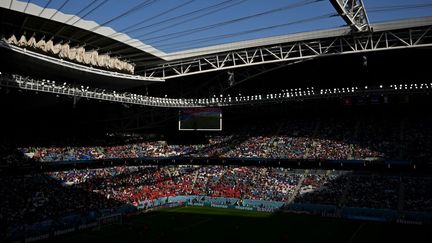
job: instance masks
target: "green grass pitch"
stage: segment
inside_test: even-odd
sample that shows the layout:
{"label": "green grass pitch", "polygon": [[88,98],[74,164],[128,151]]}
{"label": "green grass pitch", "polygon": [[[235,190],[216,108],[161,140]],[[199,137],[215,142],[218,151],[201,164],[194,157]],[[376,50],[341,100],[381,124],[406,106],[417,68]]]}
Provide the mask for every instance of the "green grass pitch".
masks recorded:
{"label": "green grass pitch", "polygon": [[430,226],[402,225],[398,224],[352,221],[314,216],[283,213],[272,213],[203,207],[176,207],[146,213],[124,220],[123,224],[106,226],[100,229],[77,233],[54,238],[51,242],[71,242],[75,243],[96,242],[217,242],[221,243],[230,242],[312,242],[316,243],[327,242],[347,242],[351,243],[360,242],[430,242],[432,234]]}

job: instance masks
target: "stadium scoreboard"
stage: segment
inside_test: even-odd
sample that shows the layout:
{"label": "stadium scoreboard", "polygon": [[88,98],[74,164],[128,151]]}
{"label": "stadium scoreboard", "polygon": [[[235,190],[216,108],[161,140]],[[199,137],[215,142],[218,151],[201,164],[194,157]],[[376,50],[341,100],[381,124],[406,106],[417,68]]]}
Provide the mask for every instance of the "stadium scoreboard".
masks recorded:
{"label": "stadium scoreboard", "polygon": [[179,115],[178,126],[180,131],[222,131],[222,110],[219,108],[209,108],[194,108],[182,109],[179,111]]}

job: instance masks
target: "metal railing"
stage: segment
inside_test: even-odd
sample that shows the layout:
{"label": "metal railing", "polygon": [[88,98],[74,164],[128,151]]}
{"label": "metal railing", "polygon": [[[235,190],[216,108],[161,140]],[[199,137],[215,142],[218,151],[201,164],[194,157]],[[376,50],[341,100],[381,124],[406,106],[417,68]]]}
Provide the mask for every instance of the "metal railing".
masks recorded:
{"label": "metal railing", "polygon": [[432,82],[395,84],[389,85],[382,85],[371,87],[366,86],[362,87],[325,88],[321,89],[317,89],[313,87],[304,88],[286,89],[276,93],[236,96],[216,96],[208,98],[170,98],[158,97],[127,93],[118,93],[115,91],[108,91],[101,89],[81,86],[77,87],[70,86],[69,84],[48,80],[40,80],[13,74],[4,74],[0,73],[0,86],[54,94],[114,102],[156,107],[177,108],[210,107],[222,107],[244,105],[287,102],[327,98],[364,96],[371,95],[410,94],[417,93],[429,93],[432,89]]}

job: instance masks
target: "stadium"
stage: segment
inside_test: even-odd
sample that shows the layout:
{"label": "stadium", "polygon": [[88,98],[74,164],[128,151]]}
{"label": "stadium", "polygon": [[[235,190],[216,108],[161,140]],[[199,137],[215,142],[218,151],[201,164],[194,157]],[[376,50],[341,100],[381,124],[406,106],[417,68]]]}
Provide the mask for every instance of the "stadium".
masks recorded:
{"label": "stadium", "polygon": [[430,63],[432,52],[432,1],[315,0],[276,1],[240,0],[199,1],[195,0],[134,0],[124,1],[102,0],[0,0],[0,103],[2,109],[0,139],[0,242],[371,242],[398,241],[417,242],[429,239],[432,220],[432,85]]}

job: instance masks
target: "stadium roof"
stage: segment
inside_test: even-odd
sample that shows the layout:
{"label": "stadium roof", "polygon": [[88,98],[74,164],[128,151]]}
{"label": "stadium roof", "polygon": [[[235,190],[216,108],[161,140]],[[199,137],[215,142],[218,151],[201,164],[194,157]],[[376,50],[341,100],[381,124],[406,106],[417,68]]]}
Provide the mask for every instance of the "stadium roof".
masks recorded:
{"label": "stadium roof", "polygon": [[[170,53],[203,47],[235,42],[310,31],[322,29],[330,29],[346,25],[339,16],[333,16],[336,12],[328,0],[300,0],[288,1],[269,0],[264,4],[259,0],[180,0],[176,1],[156,0],[130,0],[126,1],[94,0],[71,1],[67,0],[5,0],[0,2],[0,7],[26,13],[30,15],[52,20],[68,25],[57,34],[64,33],[73,26],[72,30],[79,32],[72,35],[79,41],[84,41],[88,44],[106,44],[93,39],[84,38],[77,29],[90,31],[108,39],[122,43],[141,51],[162,59],[172,59]],[[432,0],[416,0],[409,3],[403,0],[364,0],[371,23],[375,23],[392,20],[425,16],[429,16],[432,5]],[[113,48],[109,45],[104,45],[111,48],[113,53],[125,49],[117,45]],[[118,54],[128,55],[126,50]]]}
{"label": "stadium roof", "polygon": [[[327,0],[299,0],[284,6],[281,6],[270,0],[269,5],[272,10],[267,10],[269,6],[264,6],[260,3],[249,2],[251,9],[236,13],[229,13],[227,18],[235,16],[241,19],[245,16],[251,16],[249,23],[253,25],[258,23],[254,19],[257,9],[267,9],[263,12],[282,11],[277,15],[270,13],[267,20],[274,21],[285,14],[285,10],[295,10],[314,21],[295,20],[292,15],[286,17],[293,21],[288,23],[289,30],[282,29],[286,34],[280,34],[281,32],[256,33],[255,38],[247,36],[228,38],[228,40],[237,40],[228,43],[224,40],[205,42],[198,41],[196,45],[188,46],[188,39],[182,34],[190,32],[193,37],[197,24],[201,24],[203,28],[214,27],[212,23],[195,21],[193,25],[183,26],[179,24],[179,29],[162,31],[162,36],[177,37],[177,33],[182,33],[174,43],[182,43],[191,49],[180,48],[172,52],[165,52],[147,43],[155,43],[148,40],[153,38],[142,37],[128,33],[125,24],[133,25],[142,20],[142,16],[131,19],[121,13],[128,13],[132,10],[123,11],[139,3],[140,8],[145,7],[138,12],[148,17],[149,12],[139,12],[147,9],[148,5],[155,2],[159,4],[162,0],[153,0],[143,1],[133,0],[121,6],[115,1],[104,0],[78,1],[89,8],[86,14],[66,8],[70,5],[75,5],[79,3],[66,0],[62,1],[53,1],[31,0],[26,1],[10,0],[0,1],[1,28],[3,34],[10,34],[14,33],[18,36],[26,32],[28,36],[35,32],[41,37],[45,34],[48,38],[52,36],[60,40],[71,40],[71,46],[86,44],[86,49],[99,49],[99,53],[108,53],[112,56],[118,55],[129,60],[134,63],[139,64],[136,69],[137,73],[149,66],[174,60],[250,47],[269,45],[282,42],[299,41],[314,38],[323,38],[343,35],[350,31],[348,27],[340,27],[345,23],[337,16],[327,15],[317,16],[317,11],[328,11],[336,13]],[[425,15],[425,8],[432,7],[431,0],[417,0],[422,2],[404,6],[407,11],[411,6],[414,10],[420,8],[415,14],[386,15],[385,18],[376,16],[371,20],[374,30],[387,30],[398,28],[428,25],[432,23],[432,17],[427,17],[383,23],[373,23],[379,20],[392,19],[396,17],[409,17]],[[375,5],[374,12],[389,11],[401,11],[402,5],[396,5],[380,8]],[[244,8],[244,0],[222,0],[217,4],[233,3],[237,4],[234,9]],[[169,8],[174,9],[171,2],[164,9],[164,5],[152,10],[159,16]],[[216,27],[212,32],[205,32],[200,34],[201,38],[224,30]],[[195,0],[184,0],[182,8],[195,9],[196,6],[187,5]],[[196,5],[209,7],[209,1],[194,2]],[[126,17],[121,25],[114,24],[118,17]],[[114,4],[101,9],[97,8],[105,4]],[[401,0],[395,0],[393,4],[400,4]],[[373,2],[364,1],[374,7]],[[94,10],[100,14],[89,14]],[[275,22],[266,23],[272,27]],[[293,28],[293,24],[303,26]],[[243,27],[234,25],[233,28]],[[223,19],[221,21],[231,22]],[[106,15],[105,20],[102,15]],[[241,33],[241,29],[236,31]],[[211,15],[215,13],[207,13]],[[220,22],[219,18],[216,22]]]}
{"label": "stadium roof", "polygon": [[[165,53],[145,44],[138,40],[130,44],[124,43],[132,38],[124,34],[119,34],[110,27],[100,26],[95,21],[83,20],[76,16],[58,12],[54,9],[47,9],[43,11],[44,8],[32,3],[28,3],[12,0],[14,1],[0,1],[0,13],[2,16],[2,25],[4,29],[9,29],[9,34],[14,33],[19,36],[26,30],[28,35],[34,32],[48,37],[52,36],[62,40],[71,40],[71,45],[75,44],[79,45],[86,44],[86,49],[99,49],[99,53],[109,52],[113,55],[118,54],[122,56],[139,53],[141,58],[145,57],[150,61],[158,61]],[[67,24],[70,21],[78,21],[73,25]],[[103,48],[111,46],[108,50]],[[90,39],[92,43],[88,43]],[[118,35],[112,36],[114,34]]]}

